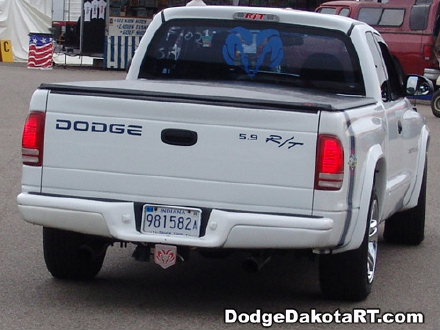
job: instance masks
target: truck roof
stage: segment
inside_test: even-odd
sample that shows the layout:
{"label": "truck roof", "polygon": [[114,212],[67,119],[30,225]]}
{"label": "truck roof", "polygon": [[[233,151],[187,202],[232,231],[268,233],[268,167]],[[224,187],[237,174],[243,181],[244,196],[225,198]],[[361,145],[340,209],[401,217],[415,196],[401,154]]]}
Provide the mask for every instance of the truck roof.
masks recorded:
{"label": "truck roof", "polygon": [[254,7],[226,6],[205,6],[201,7],[178,7],[168,8],[161,12],[163,22],[175,19],[227,19],[266,21],[277,21],[281,23],[318,27],[335,30],[339,30],[347,34],[352,28],[354,24],[364,24],[350,18],[333,15],[328,15],[311,12],[289,9]]}

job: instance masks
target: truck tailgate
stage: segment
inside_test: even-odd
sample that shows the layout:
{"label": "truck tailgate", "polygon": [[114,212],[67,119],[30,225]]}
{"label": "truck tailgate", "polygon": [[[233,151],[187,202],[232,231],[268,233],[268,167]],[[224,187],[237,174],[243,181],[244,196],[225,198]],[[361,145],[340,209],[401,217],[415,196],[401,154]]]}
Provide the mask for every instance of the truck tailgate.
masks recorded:
{"label": "truck tailgate", "polygon": [[314,180],[316,145],[319,117],[319,111],[300,111],[270,108],[261,109],[255,101],[255,108],[239,105],[211,105],[198,102],[169,102],[162,100],[131,97],[124,98],[92,94],[79,96],[74,93],[52,93],[48,96],[42,186],[42,192],[51,194],[178,205],[266,212],[311,212]]}

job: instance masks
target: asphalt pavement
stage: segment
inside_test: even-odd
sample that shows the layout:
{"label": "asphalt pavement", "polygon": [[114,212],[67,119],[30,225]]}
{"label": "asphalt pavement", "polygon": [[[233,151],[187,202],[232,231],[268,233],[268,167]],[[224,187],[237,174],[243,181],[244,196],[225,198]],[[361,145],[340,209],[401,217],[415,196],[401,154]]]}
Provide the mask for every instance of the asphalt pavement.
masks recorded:
{"label": "asphalt pavement", "polygon": [[419,247],[398,246],[380,242],[377,276],[372,293],[366,301],[354,303],[324,300],[319,293],[317,261],[307,256],[297,257],[291,254],[277,256],[258,273],[250,274],[242,270],[242,255],[234,255],[224,259],[209,259],[194,253],[188,261],[166,270],[154,264],[138,262],[131,258],[134,246],[109,248],[103,268],[96,280],[89,282],[62,281],[53,279],[46,269],[43,259],[41,227],[31,225],[21,220],[16,204],[16,196],[20,191],[21,165],[21,133],[32,92],[42,83],[82,80],[124,79],[125,72],[72,67],[57,67],[52,70],[29,70],[22,64],[0,64],[0,285],[0,329],[185,329],[262,328],[260,324],[232,325],[224,323],[225,309],[234,308],[238,313],[260,311],[278,313],[290,309],[300,312],[309,312],[312,308],[322,313],[332,313],[337,310],[348,311],[355,309],[380,309],[381,313],[421,312],[425,318],[423,324],[336,324],[285,324],[272,326],[278,329],[391,329],[432,330],[440,328],[440,234],[438,197],[440,193],[439,177],[440,161],[440,118],[433,117],[428,105],[417,105],[418,109],[426,118],[432,135],[429,156],[426,239]]}

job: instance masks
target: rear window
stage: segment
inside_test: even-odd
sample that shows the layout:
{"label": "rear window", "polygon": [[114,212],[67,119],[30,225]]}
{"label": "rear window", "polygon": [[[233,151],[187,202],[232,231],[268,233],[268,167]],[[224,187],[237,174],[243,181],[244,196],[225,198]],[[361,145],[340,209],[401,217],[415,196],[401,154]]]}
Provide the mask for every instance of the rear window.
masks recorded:
{"label": "rear window", "polygon": [[140,69],[139,78],[154,79],[191,79],[201,80],[247,82],[258,84],[270,84],[287,85],[324,90],[337,93],[361,95],[365,94],[363,82],[358,58],[350,39],[341,32],[330,30],[292,25],[257,22],[222,20],[174,20],[166,23],[158,30],[148,48]]}
{"label": "rear window", "polygon": [[401,8],[386,8],[388,9],[378,8],[367,7],[359,9],[358,21],[359,20],[373,26],[400,26],[403,24],[405,13],[405,9]]}

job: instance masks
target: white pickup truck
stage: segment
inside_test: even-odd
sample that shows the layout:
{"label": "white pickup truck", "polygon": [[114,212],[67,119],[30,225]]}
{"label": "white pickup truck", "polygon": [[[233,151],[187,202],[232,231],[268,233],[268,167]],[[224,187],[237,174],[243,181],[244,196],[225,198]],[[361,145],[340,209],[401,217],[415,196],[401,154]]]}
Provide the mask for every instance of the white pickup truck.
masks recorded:
{"label": "white pickup truck", "polygon": [[186,258],[189,251],[199,250],[207,255],[240,249],[251,254],[257,267],[278,250],[309,250],[319,255],[320,286],[327,297],[359,300],[367,298],[374,280],[378,243],[378,225],[386,219],[384,235],[388,241],[418,245],[424,237],[427,152],[429,132],[424,119],[404,96],[430,93],[432,87],[427,80],[417,76],[404,77],[380,35],[368,25],[347,18],[283,9],[207,6],[166,9],[155,16],[134,56],[126,80],[56,84],[42,84],[33,96],[23,134],[23,166],[22,191],[18,197],[19,210],[26,221],[43,226],[44,258],[49,271],[56,278],[91,279],[99,272],[108,246],[114,242],[131,243],[136,246],[134,256],[140,260],[152,259],[164,268]]}

